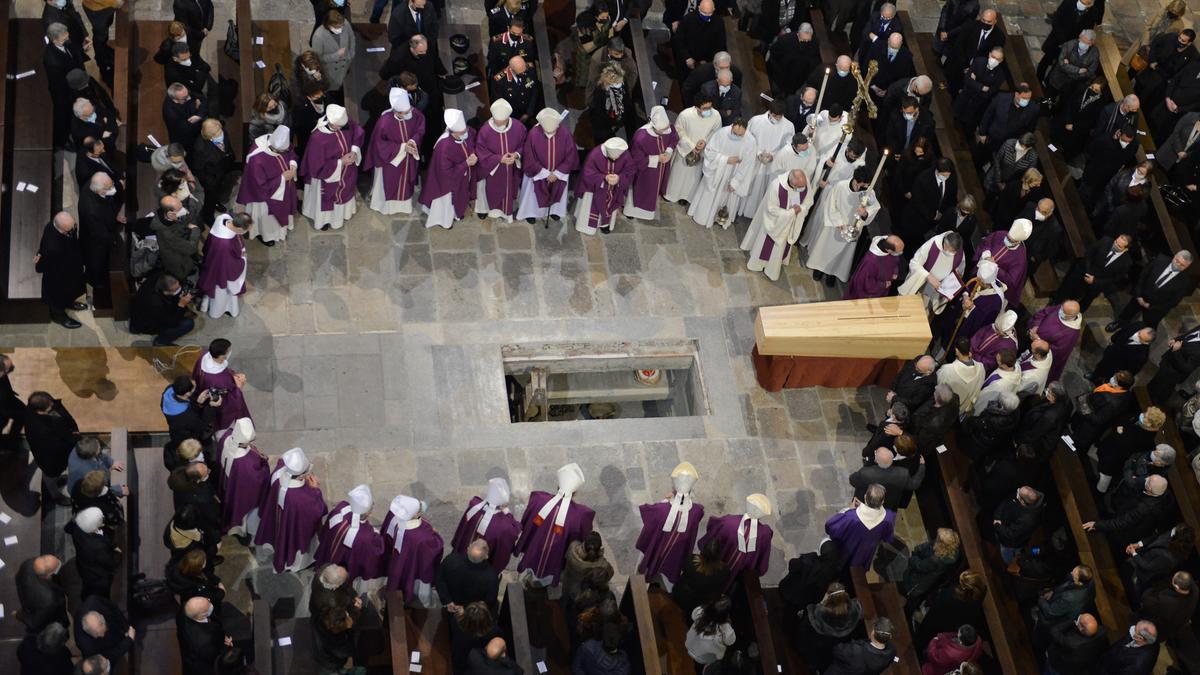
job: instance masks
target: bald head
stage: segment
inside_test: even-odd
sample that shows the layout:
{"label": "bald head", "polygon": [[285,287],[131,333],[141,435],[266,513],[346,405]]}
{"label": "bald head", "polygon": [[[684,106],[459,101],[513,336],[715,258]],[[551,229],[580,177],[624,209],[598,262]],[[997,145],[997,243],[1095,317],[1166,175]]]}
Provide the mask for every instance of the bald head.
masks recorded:
{"label": "bald head", "polygon": [[807,185],[807,178],[804,171],[801,169],[795,169],[790,172],[789,177],[789,184],[794,188],[799,188]]}
{"label": "bald head", "polygon": [[881,468],[887,469],[892,466],[894,459],[894,455],[891,449],[884,447],[878,447],[874,453],[874,458],[877,465]]}
{"label": "bald head", "polygon": [[936,361],[932,356],[926,355],[919,358],[916,363],[916,368],[921,374],[926,375],[932,374],[935,370],[936,366]]}
{"label": "bald head", "polygon": [[509,66],[512,72],[518,74],[522,74],[526,72],[527,68],[527,64],[524,58],[520,56],[515,56],[509,59]]}
{"label": "bald head", "polygon": [[1134,629],[1133,640],[1140,644],[1146,645],[1156,643],[1157,639],[1157,629],[1154,623],[1147,620],[1137,621]]}
{"label": "bald head", "polygon": [[1188,571],[1177,571],[1172,578],[1172,585],[1177,591],[1183,594],[1189,594],[1194,586],[1194,578]]}
{"label": "bald head", "polygon": [[483,539],[476,539],[469,544],[467,548],[467,556],[470,561],[474,563],[479,563],[487,561],[489,554],[489,548],[487,542]]}
{"label": "bald head", "polygon": [[190,619],[195,620],[202,620],[207,618],[213,605],[206,597],[196,596],[187,601],[184,608],[185,615]]}
{"label": "bald head", "polygon": [[698,11],[702,14],[710,16],[715,12],[715,3],[711,0],[701,0],[697,7]]}
{"label": "bald head", "polygon": [[1035,489],[1029,486],[1023,486],[1018,489],[1018,495],[1023,504],[1032,506],[1036,504],[1042,499],[1042,494]]}
{"label": "bald head", "polygon": [[994,27],[998,19],[998,13],[993,9],[985,9],[980,15],[980,20],[984,23]]}
{"label": "bald head", "polygon": [[488,642],[485,649],[487,657],[491,660],[498,660],[506,656],[507,648],[505,640],[497,636]]}
{"label": "bald head", "polygon": [[1146,478],[1145,492],[1150,495],[1157,497],[1162,496],[1167,491],[1168,485],[1167,479],[1163,476],[1156,474],[1152,474]]}
{"label": "bald head", "polygon": [[346,569],[340,565],[330,564],[323,568],[319,576],[319,580],[322,586],[328,590],[333,590],[342,586],[346,581],[348,577],[348,573]]}
{"label": "bald head", "polygon": [[1037,207],[1038,212],[1047,217],[1053,214],[1055,209],[1055,204],[1053,200],[1048,198],[1044,198],[1039,200]]}
{"label": "bald head", "polygon": [[33,568],[35,575],[44,580],[48,579],[58,572],[61,567],[61,562],[55,555],[45,555],[37,557],[34,561]]}
{"label": "bald head", "polygon": [[101,638],[105,636],[107,632],[107,624],[103,615],[96,611],[90,611],[83,615],[81,622],[82,627],[85,633],[94,638]]}
{"label": "bald head", "polygon": [[70,232],[75,229],[76,223],[75,219],[70,213],[63,211],[54,215],[52,222],[57,230],[65,234]]}
{"label": "bald head", "polygon": [[1061,308],[1067,319],[1073,319],[1079,316],[1081,310],[1078,302],[1074,300],[1067,300],[1062,303]]}
{"label": "bald head", "polygon": [[90,180],[89,186],[92,192],[99,195],[105,195],[114,185],[111,178],[108,174],[101,172],[96,172]]}
{"label": "bald head", "polygon": [[1080,634],[1087,636],[1094,636],[1098,630],[1098,623],[1095,617],[1091,614],[1087,613],[1082,613],[1076,620],[1075,624]]}
{"label": "bald head", "polygon": [[851,67],[852,61],[849,55],[842,55],[837,58],[835,65],[839,71],[849,71]]}
{"label": "bald head", "polygon": [[903,35],[899,31],[888,36],[888,46],[896,51],[903,46]]}
{"label": "bald head", "polygon": [[160,199],[159,207],[164,210],[174,212],[182,208],[182,202],[176,197],[170,195],[166,195]]}

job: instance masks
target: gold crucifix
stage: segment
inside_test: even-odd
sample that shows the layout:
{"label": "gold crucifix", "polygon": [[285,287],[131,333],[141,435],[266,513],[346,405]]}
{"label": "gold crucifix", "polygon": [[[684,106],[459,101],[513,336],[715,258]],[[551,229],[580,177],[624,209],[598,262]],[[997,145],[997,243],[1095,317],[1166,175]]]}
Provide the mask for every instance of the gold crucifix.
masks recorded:
{"label": "gold crucifix", "polygon": [[878,114],[877,107],[870,95],[870,83],[878,73],[878,62],[873,59],[869,61],[867,71],[864,78],[857,62],[852,62],[851,73],[857,84],[857,93],[850,106],[844,128],[845,135],[852,135],[860,107],[865,104],[869,119],[875,119]]}

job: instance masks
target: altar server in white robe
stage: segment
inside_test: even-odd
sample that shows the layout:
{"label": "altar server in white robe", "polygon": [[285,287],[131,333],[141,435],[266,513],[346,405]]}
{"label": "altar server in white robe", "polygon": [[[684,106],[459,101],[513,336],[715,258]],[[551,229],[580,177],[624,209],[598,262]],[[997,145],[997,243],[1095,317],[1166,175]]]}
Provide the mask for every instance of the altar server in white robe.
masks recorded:
{"label": "altar server in white robe", "polygon": [[818,177],[815,172],[820,164],[820,159],[808,137],[803,133],[794,133],[788,144],[777,153],[771,165],[770,173],[774,176],[791,172],[792,170],[799,169],[804,172],[809,184],[815,186]]}
{"label": "altar server in white robe", "polygon": [[752,271],[762,271],[773,281],[779,278],[781,267],[789,263],[792,249],[800,235],[804,221],[813,202],[813,194],[803,170],[794,169],[790,172],[779,175],[763,199],[741,244],[742,249],[750,252],[747,268]]}
{"label": "altar server in white robe", "polygon": [[834,287],[835,280],[848,281],[852,270],[854,254],[858,237],[866,234],[866,228],[874,219],[880,208],[874,189],[869,187],[873,172],[866,166],[858,168],[850,179],[830,185],[822,195],[802,241],[808,252],[806,266],[812,270],[814,279],[824,281],[827,287]]}
{"label": "altar server in white robe", "polygon": [[[721,116],[714,110],[712,98],[700,95],[697,100],[697,104],[682,111],[675,120],[675,129],[679,139],[675,154],[672,159],[671,171],[664,198],[671,202],[685,202],[690,199],[702,178],[703,164],[703,151],[709,140],[721,127]],[[688,164],[688,156],[694,151],[700,155],[700,160],[693,165]]]}
{"label": "altar server in white robe", "polygon": [[810,138],[816,150],[823,160],[832,157],[843,137],[845,118],[841,105],[833,102],[826,110],[808,115],[805,132]]}
{"label": "altar server in white robe", "polygon": [[[965,270],[965,257],[960,235],[953,231],[936,234],[928,240],[914,253],[909,263],[909,273],[904,283],[897,289],[900,295],[922,295],[926,309],[932,314],[940,314],[950,299],[938,289],[944,287],[948,290],[956,283],[960,284]],[[953,292],[948,293],[953,298]]]}
{"label": "altar server in white robe", "polygon": [[[998,366],[985,378],[974,406],[974,415],[981,415],[989,403],[1004,393],[1018,394],[1022,383],[1022,374],[1018,367],[1016,355],[1006,350],[998,353],[996,362]],[[1011,310],[1007,310],[998,317],[995,323],[997,327],[1016,325],[1016,313]]]}
{"label": "altar server in white robe", "polygon": [[726,229],[738,215],[742,200],[747,196],[757,149],[755,139],[747,130],[745,120],[738,119],[715,134],[704,150],[703,179],[696,187],[687,213],[697,223],[711,228],[721,215],[720,225]]}
{"label": "altar server in white robe", "polygon": [[778,174],[771,171],[775,156],[782,150],[786,148],[795,132],[794,124],[784,116],[785,107],[782,101],[769,102],[767,111],[750,119],[747,130],[755,138],[757,153],[747,197],[742,204],[741,215],[752,219],[759,210],[759,206],[769,189],[775,184]]}
{"label": "altar server in white robe", "polygon": [[831,167],[825,177],[824,181],[820,182],[820,187],[827,188],[832,185],[851,178],[859,167],[865,166],[867,161],[865,143],[857,138],[851,138],[843,146],[837,157],[832,157],[825,160],[819,169],[823,172],[826,166]]}
{"label": "altar server in white robe", "polygon": [[1039,395],[1046,389],[1050,369],[1053,364],[1053,355],[1049,343],[1040,339],[1031,342],[1030,347],[1018,358],[1018,369],[1021,373],[1021,384],[1017,393],[1022,396]]}

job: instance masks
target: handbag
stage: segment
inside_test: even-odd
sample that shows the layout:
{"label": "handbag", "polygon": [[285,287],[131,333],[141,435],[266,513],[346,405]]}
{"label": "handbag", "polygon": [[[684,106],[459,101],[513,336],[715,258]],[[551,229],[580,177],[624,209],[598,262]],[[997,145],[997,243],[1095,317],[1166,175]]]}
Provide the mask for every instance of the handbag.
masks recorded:
{"label": "handbag", "polygon": [[290,109],[292,104],[288,80],[280,64],[276,63],[274,71],[267,84],[267,90],[270,96],[286,108]]}
{"label": "handbag", "polygon": [[891,582],[897,582],[903,578],[908,566],[911,555],[908,545],[898,537],[891,542],[881,542],[878,547],[872,567],[884,580]]}
{"label": "handbag", "polygon": [[228,21],[226,39],[224,45],[224,53],[235,62],[240,62],[240,47],[237,26],[232,19]]}
{"label": "handbag", "polygon": [[138,613],[144,616],[154,616],[173,611],[176,603],[174,594],[164,579],[147,579],[144,574],[137,574],[133,580],[132,602]]}

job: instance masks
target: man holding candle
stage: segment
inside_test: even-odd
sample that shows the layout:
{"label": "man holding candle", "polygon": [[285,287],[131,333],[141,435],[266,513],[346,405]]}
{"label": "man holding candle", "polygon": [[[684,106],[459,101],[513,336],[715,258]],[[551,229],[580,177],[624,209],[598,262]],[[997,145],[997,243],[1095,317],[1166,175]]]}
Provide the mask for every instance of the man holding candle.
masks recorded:
{"label": "man holding candle", "polygon": [[885,160],[881,160],[873,175],[866,166],[858,167],[851,178],[831,185],[821,196],[813,219],[801,243],[808,249],[807,267],[813,270],[814,280],[823,280],[826,286],[832,288],[838,280],[849,281],[857,239],[873,220],[880,208],[874,190]]}

